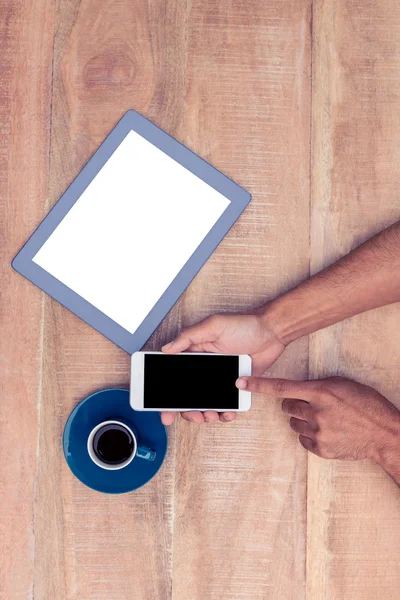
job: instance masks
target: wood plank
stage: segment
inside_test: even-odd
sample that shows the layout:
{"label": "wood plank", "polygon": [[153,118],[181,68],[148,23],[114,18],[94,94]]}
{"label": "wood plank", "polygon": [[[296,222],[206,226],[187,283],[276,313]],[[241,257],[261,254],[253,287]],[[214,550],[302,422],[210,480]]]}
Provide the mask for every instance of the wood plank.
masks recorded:
{"label": "wood plank", "polygon": [[[213,312],[242,309],[257,305],[283,291],[308,275],[309,153],[310,5],[308,1],[283,1],[222,2],[192,0],[188,33],[186,117],[180,130],[183,141],[253,193],[253,202],[186,292],[181,309],[182,325],[186,326]],[[305,501],[306,455],[291,432],[278,403],[256,397],[253,409],[234,424],[205,425],[200,428],[182,421],[178,425],[173,575],[173,600],[212,600],[301,599],[305,594]],[[305,379],[308,371],[308,340],[302,340],[287,351],[273,372]]]}
{"label": "wood plank", "polygon": [[[312,248],[311,265],[313,273],[332,262],[399,217],[398,187],[400,176],[398,157],[400,146],[400,5],[393,0],[350,2],[343,0],[315,0],[314,5],[313,90]],[[307,588],[309,600],[371,600],[377,598],[396,599],[400,588],[400,499],[397,487],[386,474],[370,463],[329,462],[310,456],[308,479],[308,567]],[[375,387],[393,401],[399,403],[400,361],[400,341],[398,335],[398,306],[392,306],[362,315],[312,336],[310,347],[310,375],[314,378],[339,373]]]}
{"label": "wood plank", "polygon": [[[117,385],[128,386],[130,370],[129,357],[58,304],[45,298],[43,397],[40,418],[38,501],[35,523],[36,549],[35,592],[38,598],[99,599],[131,599],[133,593],[136,600],[168,600],[171,587],[174,455],[174,441],[172,432],[168,461],[154,481],[136,493],[114,497],[96,493],[83,486],[70,472],[62,456],[61,439],[64,424],[70,412],[79,400],[94,390]],[[172,133],[182,117],[183,81],[185,50],[185,11],[181,2],[100,2],[93,0],[62,1],[58,2],[54,56],[54,92],[52,100],[51,173],[48,208],[56,200],[124,112],[130,108],[136,108]],[[173,334],[178,312],[176,308],[165,321],[151,342],[156,347]]]}
{"label": "wood plank", "polygon": [[11,261],[26,239],[42,218],[48,178],[51,71],[54,11],[51,0],[15,0],[0,3],[1,27],[0,49],[1,53],[0,116],[1,145],[0,152],[0,386],[1,411],[0,440],[2,501],[0,511],[0,597],[9,600],[31,598],[35,549],[34,515],[35,511],[37,468],[38,411],[40,401],[42,348],[42,293],[11,269]]}

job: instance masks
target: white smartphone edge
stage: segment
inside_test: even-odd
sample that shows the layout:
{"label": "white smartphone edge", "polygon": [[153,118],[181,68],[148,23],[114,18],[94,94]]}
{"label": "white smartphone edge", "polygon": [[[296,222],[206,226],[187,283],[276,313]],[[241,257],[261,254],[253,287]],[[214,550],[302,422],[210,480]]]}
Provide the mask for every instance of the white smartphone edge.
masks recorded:
{"label": "white smartphone edge", "polygon": [[[176,409],[172,408],[166,409],[159,409],[155,408],[149,409],[145,409],[143,405],[144,395],[144,358],[146,354],[166,354],[162,352],[135,352],[131,358],[130,404],[133,409],[137,411],[156,412],[166,411],[171,412],[184,412],[196,410],[196,411],[203,412],[207,410],[211,410],[219,412],[245,412],[251,409],[251,392],[243,390],[239,390],[239,408],[230,410],[214,408],[182,409]],[[238,377],[251,375],[252,363],[252,358],[248,355],[228,355],[229,356],[239,356],[239,373]],[[210,353],[195,353],[199,355],[210,355]],[[213,356],[228,356],[224,354],[213,354]],[[182,355],[193,355],[194,353],[188,353],[183,352]]]}

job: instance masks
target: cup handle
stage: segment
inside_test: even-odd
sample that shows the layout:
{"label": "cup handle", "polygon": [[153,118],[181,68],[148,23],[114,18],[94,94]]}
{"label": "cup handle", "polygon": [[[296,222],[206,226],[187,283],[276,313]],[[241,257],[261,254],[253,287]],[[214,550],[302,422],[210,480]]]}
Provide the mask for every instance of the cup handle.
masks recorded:
{"label": "cup handle", "polygon": [[153,461],[155,460],[156,456],[156,452],[153,451],[143,446],[137,446],[136,456],[146,460]]}

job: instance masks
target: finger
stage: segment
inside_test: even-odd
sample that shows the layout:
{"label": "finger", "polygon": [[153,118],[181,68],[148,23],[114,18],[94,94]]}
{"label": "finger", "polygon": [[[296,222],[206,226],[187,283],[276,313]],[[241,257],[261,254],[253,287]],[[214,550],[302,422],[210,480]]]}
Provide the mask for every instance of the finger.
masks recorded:
{"label": "finger", "polygon": [[175,420],[177,413],[175,412],[162,412],[161,415],[161,420],[164,425],[167,426],[171,425]]}
{"label": "finger", "polygon": [[219,415],[220,421],[225,422],[231,422],[237,419],[237,414],[234,412],[224,412]]}
{"label": "finger", "polygon": [[202,352],[213,353],[218,352],[218,350],[213,342],[203,342],[205,343],[197,344],[192,344],[187,350],[187,351],[192,352]]}
{"label": "finger", "polygon": [[167,353],[177,353],[182,352],[188,349],[192,342],[191,342],[190,338],[186,337],[185,332],[182,332],[176,339],[168,343],[161,348],[162,352]]}
{"label": "finger", "polygon": [[219,416],[217,412],[215,411],[205,411],[203,414],[205,422],[208,423],[214,423],[219,421]]}
{"label": "finger", "polygon": [[193,423],[199,424],[203,424],[204,422],[204,417],[202,413],[198,411],[189,411],[187,412],[181,413],[182,417],[186,420]]}
{"label": "finger", "polygon": [[177,353],[188,349],[191,346],[214,340],[216,336],[215,329],[215,320],[209,317],[198,324],[185,330],[173,341],[163,346],[161,351],[168,353]]}
{"label": "finger", "polygon": [[309,403],[305,401],[301,400],[297,400],[292,398],[285,398],[282,403],[282,411],[286,414],[308,421],[312,418],[312,410]]}
{"label": "finger", "polygon": [[306,421],[298,419],[294,417],[290,417],[290,425],[291,429],[297,433],[301,434],[308,437],[312,438],[315,432],[314,428],[311,424]]}
{"label": "finger", "polygon": [[192,344],[187,349],[188,351],[193,352],[204,352],[204,345],[202,344]]}
{"label": "finger", "polygon": [[266,394],[278,397],[283,397],[288,396],[297,399],[310,399],[314,397],[315,383],[314,381],[299,381],[280,379],[270,379],[258,377],[241,377],[236,381],[236,385],[239,389]]}
{"label": "finger", "polygon": [[315,440],[309,437],[307,437],[303,435],[299,435],[299,441],[302,446],[307,450],[313,453],[316,453],[316,445],[317,445]]}

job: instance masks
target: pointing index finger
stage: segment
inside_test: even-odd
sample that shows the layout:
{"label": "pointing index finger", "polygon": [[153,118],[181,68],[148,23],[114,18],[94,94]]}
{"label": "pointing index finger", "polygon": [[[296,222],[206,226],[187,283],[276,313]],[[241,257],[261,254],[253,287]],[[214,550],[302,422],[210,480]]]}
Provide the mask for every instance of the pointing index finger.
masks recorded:
{"label": "pointing index finger", "polygon": [[311,381],[300,381],[272,378],[250,377],[242,377],[237,380],[236,384],[239,389],[266,394],[282,398],[287,397],[305,400],[311,399],[315,393],[315,382]]}

